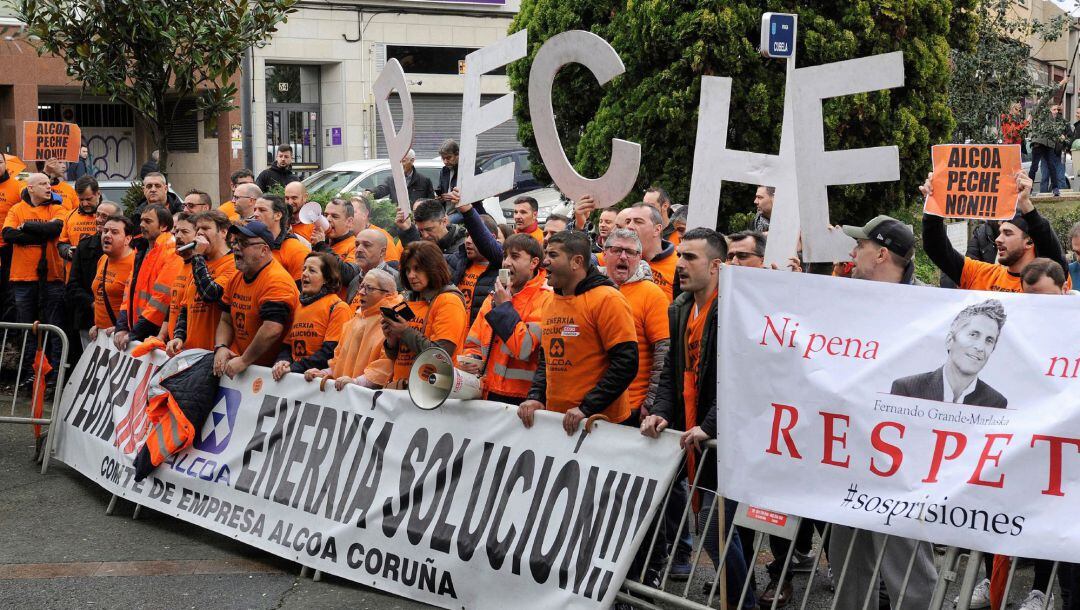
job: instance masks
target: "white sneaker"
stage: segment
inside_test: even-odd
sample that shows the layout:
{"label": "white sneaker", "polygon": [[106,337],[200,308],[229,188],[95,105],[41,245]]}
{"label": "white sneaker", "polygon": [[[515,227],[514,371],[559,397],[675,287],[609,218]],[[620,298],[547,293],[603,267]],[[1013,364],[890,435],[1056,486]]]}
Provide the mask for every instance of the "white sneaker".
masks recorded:
{"label": "white sneaker", "polygon": [[1019,610],[1045,610],[1053,610],[1053,601],[1052,596],[1048,601],[1046,596],[1043,592],[1036,590],[1032,590],[1022,604],[1020,605]]}
{"label": "white sneaker", "polygon": [[[969,606],[969,610],[978,610],[990,607],[990,579],[983,579],[973,590]],[[959,605],[959,597],[954,598],[954,604]]]}

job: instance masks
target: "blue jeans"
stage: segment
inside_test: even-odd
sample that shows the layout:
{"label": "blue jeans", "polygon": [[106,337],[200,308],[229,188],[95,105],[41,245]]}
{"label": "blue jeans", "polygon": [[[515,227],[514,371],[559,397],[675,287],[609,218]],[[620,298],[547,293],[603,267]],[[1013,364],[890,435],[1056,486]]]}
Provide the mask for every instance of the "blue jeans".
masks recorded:
{"label": "blue jeans", "polygon": [[1062,185],[1059,176],[1063,178],[1064,169],[1060,159],[1060,155],[1055,152],[1053,148],[1038,144],[1032,146],[1032,159],[1029,171],[1029,178],[1034,180],[1041,164],[1043,168],[1043,174],[1040,192],[1047,192],[1053,189],[1059,189]]}
{"label": "blue jeans", "polygon": [[[53,281],[43,285],[38,282],[10,282],[14,295],[17,320],[21,323],[32,323],[36,321],[63,327],[64,283]],[[46,356],[54,371],[50,376],[54,376],[60,365],[61,346],[59,338],[50,334],[47,346]],[[27,337],[22,364],[24,378],[32,372],[37,343],[34,336]]]}
{"label": "blue jeans", "polygon": [[[663,519],[665,540],[670,542],[674,540],[679,527],[688,498],[689,486],[686,479],[682,478],[673,485],[668,504]],[[669,551],[674,557],[676,562],[689,562],[693,544],[693,540],[689,524],[683,526],[681,535]]]}
{"label": "blue jeans", "polygon": [[[716,567],[720,562],[720,549],[732,527],[737,509],[739,503],[726,498],[723,503],[725,514],[725,529],[723,533],[719,531],[717,515],[713,514],[710,519],[710,511],[714,498],[713,491],[701,489],[701,511],[698,515],[699,531],[703,532],[705,549]],[[743,555],[741,541],[737,531],[735,531],[725,557],[724,565],[725,569],[728,603],[736,604],[748,575],[748,568]],[[748,592],[742,608],[754,608],[757,604],[755,593],[751,587]]]}

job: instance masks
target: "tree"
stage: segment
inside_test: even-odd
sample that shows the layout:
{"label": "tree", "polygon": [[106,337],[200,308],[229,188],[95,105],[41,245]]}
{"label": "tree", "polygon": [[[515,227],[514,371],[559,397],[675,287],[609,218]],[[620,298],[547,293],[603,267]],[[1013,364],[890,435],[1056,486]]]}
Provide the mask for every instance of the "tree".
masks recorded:
{"label": "tree", "polygon": [[27,24],[29,35],[37,37],[38,54],[50,53],[66,61],[68,75],[82,83],[83,91],[127,104],[145,121],[160,152],[159,167],[166,170],[168,154],[167,140],[184,100],[194,97],[203,116],[215,116],[235,107],[236,86],[228,81],[239,71],[245,50],[266,40],[287,17],[297,0],[187,0],[180,2],[160,0],[18,0],[19,18]]}
{"label": "tree", "polygon": [[1008,113],[1012,103],[1043,93],[1045,88],[1037,85],[1027,66],[1027,58],[1033,54],[1029,41],[1041,46],[1058,39],[1068,28],[1068,15],[1061,15],[1047,21],[1020,18],[1014,13],[1012,0],[979,0],[976,10],[978,20],[976,44],[965,50],[958,50],[953,53],[954,68],[949,97],[949,104],[957,124],[952,137],[953,142],[997,143],[999,138],[998,121],[1000,116]]}
{"label": "tree", "polygon": [[[823,104],[827,150],[894,144],[900,147],[901,182],[834,187],[830,191],[834,221],[862,221],[905,205],[912,200],[929,167],[929,145],[948,140],[954,126],[947,99],[950,47],[968,48],[974,41],[974,0],[831,1],[626,0],[525,0],[510,29],[529,31],[529,56],[507,68],[515,93],[519,136],[533,152],[534,172],[541,170],[526,105],[528,72],[537,49],[552,35],[569,28],[587,29],[608,40],[623,59],[627,71],[601,89],[585,71],[561,71],[553,92],[555,114],[569,158],[584,175],[599,175],[609,163],[612,136],[639,142],[643,148],[638,187],[657,184],[666,188],[677,203],[688,201],[702,75],[733,77],[729,147],[775,154],[779,147],[783,107],[784,62],[762,58],[758,52],[761,13],[768,11],[799,13],[798,65],[802,67],[899,50],[904,52],[906,87],[828,100]],[[751,207],[753,186],[725,183],[718,227],[730,231],[728,219]]]}

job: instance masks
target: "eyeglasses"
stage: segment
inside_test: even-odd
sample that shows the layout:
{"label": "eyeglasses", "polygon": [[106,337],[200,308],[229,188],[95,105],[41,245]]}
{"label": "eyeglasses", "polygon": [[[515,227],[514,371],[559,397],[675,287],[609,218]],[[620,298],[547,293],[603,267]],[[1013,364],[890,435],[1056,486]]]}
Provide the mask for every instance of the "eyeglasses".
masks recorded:
{"label": "eyeglasses", "polygon": [[614,246],[609,246],[605,248],[605,253],[616,258],[624,254],[629,257],[632,257],[640,255],[640,250],[629,248],[625,248]]}
{"label": "eyeglasses", "polygon": [[752,258],[763,258],[762,256],[752,252],[729,252],[725,259],[728,263],[729,262],[737,258],[740,261],[746,261]]}
{"label": "eyeglasses", "polygon": [[258,239],[246,240],[248,241],[240,240],[234,240],[230,246],[233,250],[242,250],[248,247],[258,245],[265,245],[264,241]]}
{"label": "eyeglasses", "polygon": [[382,292],[390,292],[390,291],[375,286],[371,286],[361,283],[358,288],[358,292],[364,293],[365,292],[375,291]]}

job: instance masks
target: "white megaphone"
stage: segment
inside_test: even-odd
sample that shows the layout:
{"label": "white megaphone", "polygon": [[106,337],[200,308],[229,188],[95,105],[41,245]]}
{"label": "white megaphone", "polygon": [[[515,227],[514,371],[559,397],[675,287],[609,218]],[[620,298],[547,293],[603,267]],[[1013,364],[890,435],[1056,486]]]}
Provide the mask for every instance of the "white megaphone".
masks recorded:
{"label": "white megaphone", "polygon": [[449,398],[468,400],[479,398],[481,394],[481,384],[479,378],[454,367],[450,356],[440,347],[431,347],[420,354],[412,366],[409,377],[408,389],[412,402],[421,409],[431,410],[439,407]]}
{"label": "white megaphone", "polygon": [[323,211],[321,205],[317,202],[311,201],[301,207],[298,213],[299,221],[304,224],[314,224],[324,231],[329,227],[329,221],[323,215]]}

